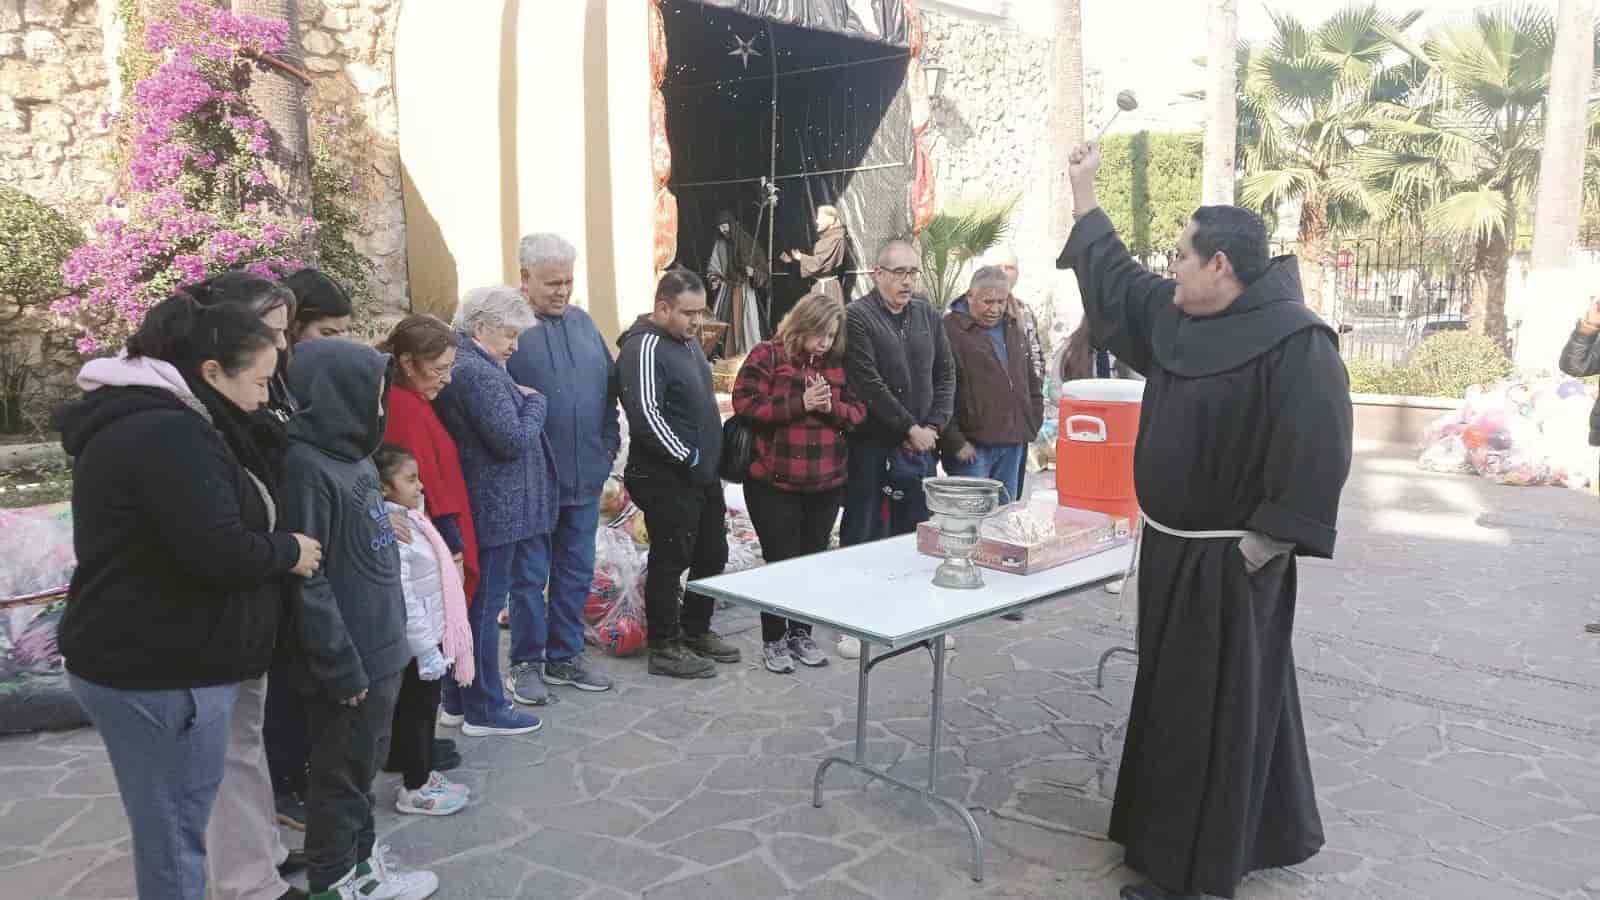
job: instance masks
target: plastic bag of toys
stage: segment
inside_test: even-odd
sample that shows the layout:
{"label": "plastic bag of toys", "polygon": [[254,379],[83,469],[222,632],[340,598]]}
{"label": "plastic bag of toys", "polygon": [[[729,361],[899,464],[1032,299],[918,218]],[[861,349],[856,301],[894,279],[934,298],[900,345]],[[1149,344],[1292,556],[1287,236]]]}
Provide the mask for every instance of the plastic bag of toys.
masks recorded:
{"label": "plastic bag of toys", "polygon": [[1471,388],[1462,407],[1437,419],[1426,432],[1418,464],[1425,471],[1475,474],[1498,483],[1517,486],[1554,485],[1580,490],[1593,490],[1600,465],[1600,451],[1587,445],[1589,413],[1594,401],[1594,388],[1569,378],[1540,378],[1509,381]]}
{"label": "plastic bag of toys", "polygon": [[724,572],[729,573],[739,572],[761,566],[764,562],[760,543],[748,514],[742,509],[728,508],[727,515],[729,557]]}

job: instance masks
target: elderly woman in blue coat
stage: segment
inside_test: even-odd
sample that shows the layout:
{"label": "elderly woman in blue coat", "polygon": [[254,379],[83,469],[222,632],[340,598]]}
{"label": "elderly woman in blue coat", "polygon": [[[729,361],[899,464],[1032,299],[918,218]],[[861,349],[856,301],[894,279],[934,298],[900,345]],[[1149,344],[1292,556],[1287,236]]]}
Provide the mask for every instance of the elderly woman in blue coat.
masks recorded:
{"label": "elderly woman in blue coat", "polygon": [[480,579],[468,611],[474,638],[478,677],[456,697],[445,696],[443,724],[461,724],[464,735],[477,736],[526,734],[541,728],[540,718],[516,709],[506,695],[500,668],[498,614],[510,598],[511,604],[543,603],[542,597],[512,597],[514,565],[554,528],[557,513],[556,474],[544,428],[548,400],[539,391],[517,384],[505,369],[523,332],[536,325],[535,316],[517,287],[497,286],[469,291],[457,313],[458,350],[449,382],[435,402],[436,412],[457,444],[478,539]]}

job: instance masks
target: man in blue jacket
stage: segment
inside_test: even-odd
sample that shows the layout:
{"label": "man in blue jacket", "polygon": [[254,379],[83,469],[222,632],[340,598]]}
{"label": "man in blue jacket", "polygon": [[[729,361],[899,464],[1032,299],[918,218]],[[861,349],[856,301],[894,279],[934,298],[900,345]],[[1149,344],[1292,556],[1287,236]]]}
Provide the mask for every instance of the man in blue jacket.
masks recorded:
{"label": "man in blue jacket", "polygon": [[543,539],[535,552],[518,561],[512,595],[535,597],[547,593],[547,606],[520,607],[511,615],[512,634],[510,687],[516,701],[535,706],[549,702],[548,685],[567,685],[591,693],[611,689],[612,681],[585,661],[582,613],[593,576],[600,495],[620,446],[617,404],[607,391],[613,359],[591,316],[570,303],[574,283],[575,247],[556,234],[538,233],[525,236],[520,243],[521,288],[540,323],[524,333],[506,367],[515,381],[547,396],[545,429],[558,479],[559,513],[555,530]]}

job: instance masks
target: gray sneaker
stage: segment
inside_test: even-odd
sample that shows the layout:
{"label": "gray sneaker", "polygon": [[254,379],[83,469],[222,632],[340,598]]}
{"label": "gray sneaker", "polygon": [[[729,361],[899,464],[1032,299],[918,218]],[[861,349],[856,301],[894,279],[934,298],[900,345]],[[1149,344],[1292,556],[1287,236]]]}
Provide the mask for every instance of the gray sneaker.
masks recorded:
{"label": "gray sneaker", "polygon": [[585,657],[580,654],[565,660],[547,661],[544,667],[544,680],[547,684],[572,686],[582,691],[593,692],[602,692],[610,690],[614,685],[611,678],[589,667]]}
{"label": "gray sneaker", "polygon": [[789,674],[795,671],[794,659],[791,654],[788,639],[780,639],[763,643],[763,662],[766,669],[776,674]]}
{"label": "gray sneaker", "polygon": [[802,664],[809,667],[821,667],[829,664],[829,660],[821,651],[809,632],[797,630],[791,630],[786,639],[787,649],[794,659],[798,660]]}
{"label": "gray sneaker", "polygon": [[518,704],[540,707],[551,705],[559,700],[552,694],[541,676],[539,665],[531,663],[518,663],[513,665],[504,678],[505,689]]}

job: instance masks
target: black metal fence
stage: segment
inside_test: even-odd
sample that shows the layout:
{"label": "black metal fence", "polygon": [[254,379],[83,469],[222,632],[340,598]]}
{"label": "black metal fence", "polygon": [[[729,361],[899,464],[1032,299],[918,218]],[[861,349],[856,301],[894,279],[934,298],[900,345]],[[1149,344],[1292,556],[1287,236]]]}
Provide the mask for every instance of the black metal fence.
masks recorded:
{"label": "black metal fence", "polygon": [[[1341,332],[1341,348],[1346,358],[1362,358],[1386,365],[1404,365],[1424,339],[1441,331],[1466,330],[1473,286],[1469,257],[1463,252],[1413,235],[1377,235],[1366,237],[1332,239],[1326,245],[1321,289],[1322,315]],[[1142,261],[1154,271],[1171,271],[1172,255],[1155,255]],[[1297,241],[1273,242],[1273,254],[1301,254]],[[1309,298],[1314,292],[1312,285],[1304,285]]]}

